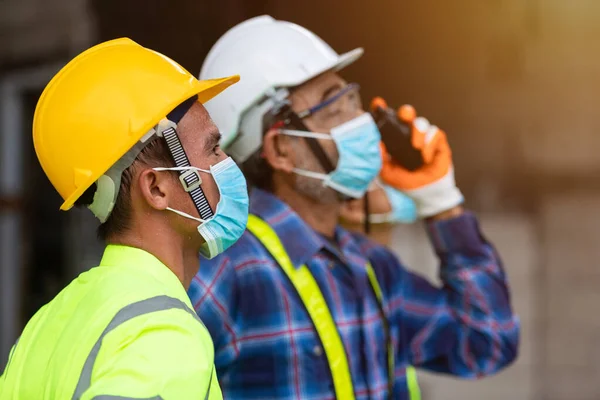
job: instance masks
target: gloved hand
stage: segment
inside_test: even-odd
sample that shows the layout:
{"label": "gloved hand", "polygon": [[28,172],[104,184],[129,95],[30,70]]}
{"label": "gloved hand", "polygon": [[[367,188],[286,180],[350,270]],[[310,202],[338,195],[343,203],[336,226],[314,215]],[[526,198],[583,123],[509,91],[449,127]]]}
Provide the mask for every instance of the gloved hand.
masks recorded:
{"label": "gloved hand", "polygon": [[397,117],[411,127],[411,141],[414,148],[420,150],[424,162],[423,166],[414,171],[409,171],[393,160],[382,143],[383,166],[380,175],[383,181],[395,188],[404,192],[414,200],[417,206],[417,213],[420,218],[431,217],[460,205],[465,199],[455,183],[452,156],[445,132],[422,117],[417,117],[414,108],[408,104],[398,110]]}

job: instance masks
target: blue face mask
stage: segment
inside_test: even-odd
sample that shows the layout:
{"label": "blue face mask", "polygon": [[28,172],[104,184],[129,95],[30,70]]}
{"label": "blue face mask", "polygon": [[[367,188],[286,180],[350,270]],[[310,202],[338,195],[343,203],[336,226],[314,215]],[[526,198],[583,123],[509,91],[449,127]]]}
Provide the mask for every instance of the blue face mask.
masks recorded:
{"label": "blue face mask", "polygon": [[[207,220],[195,217],[183,212],[167,207],[168,210],[185,217],[202,223],[198,226],[198,232],[205,240],[200,252],[204,257],[211,259],[225,251],[239,239],[245,231],[248,218],[248,206],[249,202],[245,178],[233,159],[229,157],[206,170],[194,167],[185,167],[186,170],[192,169],[206,173],[212,174],[220,193],[220,199],[213,217]],[[179,172],[182,168],[154,168],[154,170],[161,171],[174,170]]]}
{"label": "blue face mask", "polygon": [[330,135],[326,134],[282,129],[279,133],[294,136],[331,140],[335,141],[339,156],[335,170],[328,174],[319,173],[296,168],[293,170],[296,174],[322,180],[324,185],[332,188],[340,193],[353,198],[361,198],[366,192],[370,184],[378,175],[382,166],[380,147],[380,133],[376,124],[369,113],[365,113],[332,129]]}
{"label": "blue face mask", "polygon": [[379,184],[385,192],[392,209],[389,213],[381,214],[369,214],[369,221],[376,224],[381,223],[402,223],[409,224],[415,222],[417,219],[417,210],[415,202],[410,197],[399,191],[387,185],[379,183]]}

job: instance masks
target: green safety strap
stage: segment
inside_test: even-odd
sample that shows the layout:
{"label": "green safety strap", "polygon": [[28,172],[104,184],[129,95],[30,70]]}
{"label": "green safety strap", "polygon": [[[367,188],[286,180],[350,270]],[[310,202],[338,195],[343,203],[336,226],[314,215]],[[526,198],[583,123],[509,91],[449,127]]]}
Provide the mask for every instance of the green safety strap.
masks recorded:
{"label": "green safety strap", "polygon": [[[277,262],[288,277],[298,293],[310,316],[324,349],[333,378],[335,394],[337,399],[354,400],[354,391],[345,350],[335,323],[318,285],[305,264],[296,270],[275,231],[264,221],[255,215],[250,214],[248,219],[247,228],[265,247]],[[367,271],[371,285],[379,303],[387,334],[388,351],[388,370],[390,386],[390,398],[394,379],[394,370],[393,349],[389,332],[389,327],[382,308],[383,300],[382,292],[371,265],[367,263]],[[406,372],[410,397],[411,400],[420,400],[420,392],[415,372],[412,367],[408,367]]]}
{"label": "green safety strap", "polygon": [[420,389],[417,378],[416,372],[413,366],[408,366],[406,369],[406,374],[407,384],[409,392],[410,400],[421,400],[421,394]]}
{"label": "green safety strap", "polygon": [[[366,269],[369,280],[380,306],[382,315],[384,315],[383,319],[387,335],[386,339],[387,343],[388,363],[388,371],[390,386],[390,394],[393,386],[394,378],[395,374],[393,346],[390,333],[389,324],[383,310],[383,306],[384,300],[382,291],[371,264],[367,262]],[[416,372],[412,366],[408,366],[406,370],[407,385],[409,390],[410,400],[420,400],[421,398],[420,390],[417,379]]]}
{"label": "green safety strap", "polygon": [[277,235],[267,223],[253,215],[249,215],[247,227],[268,250],[286,274],[297,291],[311,318],[322,343],[332,374],[335,392],[337,399],[351,400],[355,398],[348,364],[344,347],[335,324],[320,290],[313,276],[305,265],[296,270]]}

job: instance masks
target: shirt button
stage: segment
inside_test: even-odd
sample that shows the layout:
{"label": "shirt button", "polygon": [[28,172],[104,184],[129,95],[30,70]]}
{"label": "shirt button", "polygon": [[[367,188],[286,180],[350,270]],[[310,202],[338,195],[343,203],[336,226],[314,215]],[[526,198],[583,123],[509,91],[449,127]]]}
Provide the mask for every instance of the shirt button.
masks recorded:
{"label": "shirt button", "polygon": [[318,357],[322,356],[323,352],[323,350],[321,346],[317,345],[313,348],[313,354]]}
{"label": "shirt button", "polygon": [[330,269],[334,269],[335,267],[335,263],[331,261],[328,264],[328,268]]}

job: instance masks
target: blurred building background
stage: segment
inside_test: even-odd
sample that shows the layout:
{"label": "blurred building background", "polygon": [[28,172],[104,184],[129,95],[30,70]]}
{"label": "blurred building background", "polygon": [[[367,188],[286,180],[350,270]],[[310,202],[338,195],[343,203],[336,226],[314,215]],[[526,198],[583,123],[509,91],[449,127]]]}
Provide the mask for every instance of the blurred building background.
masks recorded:
{"label": "blurred building background", "polygon": [[[91,0],[1,0],[0,5],[0,361],[2,367],[10,347],[29,317],[78,273],[98,262],[101,246],[95,239],[95,220],[86,212],[59,213],[60,198],[43,175],[33,152],[30,129],[36,100],[50,77],[77,52],[100,41],[126,35],[173,58],[196,74],[209,48],[224,31],[245,18],[264,13],[295,22],[315,31],[340,52],[363,45],[367,54],[343,74],[349,80],[361,83],[364,100],[380,94],[393,104],[409,103],[448,133],[455,156],[458,183],[468,198],[468,205],[478,211],[485,229],[504,257],[523,331],[519,362],[498,376],[476,382],[465,382],[421,373],[424,399],[557,400],[590,400],[600,398],[600,315],[595,308],[600,306],[600,122],[596,121],[600,83],[600,2],[596,0],[451,0],[362,1],[210,0]],[[397,227],[394,248],[408,264],[436,280],[437,266],[420,225]]]}

